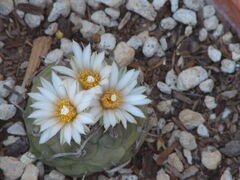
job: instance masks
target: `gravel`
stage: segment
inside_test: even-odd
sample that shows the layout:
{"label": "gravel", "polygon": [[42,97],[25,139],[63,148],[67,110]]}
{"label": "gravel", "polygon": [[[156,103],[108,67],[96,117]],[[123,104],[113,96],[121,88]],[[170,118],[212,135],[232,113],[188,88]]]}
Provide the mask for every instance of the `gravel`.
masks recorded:
{"label": "gravel", "polygon": [[[61,41],[60,48],[63,52],[64,57],[65,56],[70,56],[68,55],[72,54],[72,41],[66,38],[62,38]],[[59,54],[59,57],[62,57],[60,55],[62,54]]]}
{"label": "gravel", "polygon": [[215,16],[211,16],[213,17],[210,17],[204,20],[204,27],[209,31],[211,31],[217,29],[219,21],[217,17]]}
{"label": "gravel", "polygon": [[14,8],[13,1],[11,0],[1,0],[0,3],[0,15],[8,15],[12,12]]}
{"label": "gravel", "polygon": [[165,114],[169,114],[172,110],[173,112],[172,101],[173,100],[167,100],[165,101],[160,101],[157,106],[158,111],[164,113]]}
{"label": "gravel", "polygon": [[156,180],[170,180],[170,176],[162,169],[158,171],[157,174]]}
{"label": "gravel", "polygon": [[226,168],[226,169],[223,173],[220,179],[221,180],[233,180],[232,173],[231,175],[230,168]]}
{"label": "gravel", "polygon": [[171,30],[175,28],[177,24],[177,22],[171,17],[165,17],[167,18],[163,18],[160,23],[162,28],[166,30]]}
{"label": "gravel", "polygon": [[181,9],[179,9],[173,14],[173,18],[177,21],[178,21],[186,25],[196,26],[195,25],[197,24],[197,20],[196,13],[194,11],[187,9],[179,8]]}
{"label": "gravel", "polygon": [[206,80],[201,83],[200,83],[199,87],[202,92],[207,93],[211,93],[214,87],[214,81],[212,79],[208,79]]}
{"label": "gravel", "polygon": [[182,147],[186,149],[191,151],[192,150],[196,149],[197,147],[195,136],[194,136],[190,133],[186,131],[182,131],[179,136],[179,141]]}
{"label": "gravel", "polygon": [[66,17],[69,15],[70,11],[70,4],[69,0],[57,0],[57,1],[53,3],[53,7],[49,15],[47,20],[49,21],[47,22],[53,22],[61,16]]}
{"label": "gravel", "polygon": [[8,120],[15,116],[17,110],[15,106],[11,104],[7,104],[3,103],[4,104],[0,104],[0,120]]}
{"label": "gravel", "polygon": [[110,16],[111,18],[111,19],[115,20],[119,18],[120,14],[120,11],[118,9],[112,8],[105,8],[105,10],[104,10],[106,14]]}
{"label": "gravel", "polygon": [[111,22],[110,19],[103,10],[98,10],[100,11],[96,11],[91,15],[91,19],[94,23],[105,26],[109,26],[110,22]]}
{"label": "gravel", "polygon": [[202,42],[206,40],[208,36],[208,31],[204,28],[202,28],[199,32],[199,41]]}
{"label": "gravel", "polygon": [[82,20],[81,23],[82,26],[80,30],[81,33],[84,38],[88,39],[92,37],[92,35],[97,33],[100,32],[100,26],[95,24],[91,22],[86,20]]}
{"label": "gravel", "polygon": [[157,54],[157,52],[160,47],[159,43],[158,42],[157,38],[153,37],[148,37],[144,43],[143,47],[143,51],[142,49],[144,55],[147,57],[152,57],[156,52]]}
{"label": "gravel", "polygon": [[225,59],[221,61],[221,70],[226,73],[234,73],[236,68],[236,62],[228,59]]}
{"label": "gravel", "polygon": [[29,0],[29,3],[39,7],[43,9],[45,8],[47,4],[47,0]]}
{"label": "gravel", "polygon": [[124,3],[125,0],[113,0],[115,1],[109,0],[95,0],[96,2],[100,2],[110,7],[114,7],[117,8]]}
{"label": "gravel", "polygon": [[101,36],[99,45],[98,45],[100,49],[109,50],[113,50],[115,48],[116,44],[116,39],[114,35],[110,33],[104,33],[106,34],[102,34]]}
{"label": "gravel", "polygon": [[73,11],[83,16],[84,14],[85,16],[86,6],[85,0],[70,0],[70,4],[72,11]]}
{"label": "gravel", "polygon": [[46,64],[50,64],[60,62],[63,58],[63,54],[64,54],[62,50],[60,49],[55,49],[49,52],[44,60],[45,65]]}
{"label": "gravel", "polygon": [[208,18],[214,16],[215,14],[215,10],[214,6],[210,5],[207,5],[203,7],[203,16],[204,18]]}
{"label": "gravel", "polygon": [[209,133],[207,127],[205,125],[201,124],[200,124],[197,129],[197,132],[199,136],[204,137],[209,137]]}
{"label": "gravel", "polygon": [[221,163],[222,157],[221,153],[218,150],[211,146],[208,146],[201,154],[201,161],[204,166],[208,169],[211,170],[213,170],[217,169],[218,165]]}
{"label": "gravel", "polygon": [[176,11],[179,7],[179,0],[170,0],[171,7],[171,11],[173,12],[177,12]]}
{"label": "gravel", "polygon": [[58,25],[55,21],[54,23],[52,23],[46,28],[48,29],[45,29],[44,33],[45,31],[45,35],[46,34],[51,36],[55,34],[58,29]]}
{"label": "gravel", "polygon": [[221,51],[217,49],[211,45],[211,46],[208,47],[208,55],[210,59],[214,62],[219,62],[221,59],[222,55]]}
{"label": "gravel", "polygon": [[15,123],[8,128],[7,127],[7,131],[9,134],[21,136],[25,136],[26,134],[26,133],[23,126],[22,122],[19,121]]}
{"label": "gravel", "polygon": [[47,180],[65,180],[65,176],[59,172],[55,170],[52,170],[49,174],[44,177],[44,180],[46,179]]}
{"label": "gravel", "polygon": [[186,7],[195,11],[197,11],[201,9],[204,5],[204,1],[202,0],[183,0],[184,3]]}
{"label": "gravel", "polygon": [[212,110],[216,108],[217,106],[215,98],[216,97],[208,96],[209,95],[205,96],[204,102],[206,106],[209,110]]}
{"label": "gravel", "polygon": [[123,42],[119,42],[116,47],[114,51],[114,58],[117,63],[121,66],[126,66],[130,64],[134,59],[135,54],[135,50],[129,46],[128,47],[127,43]]}
{"label": "gravel", "polygon": [[143,44],[143,43],[140,37],[136,36],[132,36],[127,42],[128,45],[136,50],[142,46]]}
{"label": "gravel", "polygon": [[6,86],[10,88],[14,88],[15,82],[11,77],[8,77],[6,80],[0,81],[0,97],[4,97],[3,98],[7,97],[10,93],[10,91],[3,86]]}
{"label": "gravel", "polygon": [[172,90],[171,87],[170,87],[166,84],[163,82],[159,81],[157,84],[158,89],[163,93],[167,94],[171,94]]}
{"label": "gravel", "polygon": [[23,174],[21,178],[21,180],[38,180],[39,169],[34,165],[32,164],[28,164],[28,166],[27,164]]}
{"label": "gravel", "polygon": [[165,4],[167,1],[168,0],[153,0],[152,4],[153,6],[157,11],[161,9],[159,8],[162,8]]}
{"label": "gravel", "polygon": [[179,158],[176,153],[173,153],[169,155],[167,160],[168,164],[175,168],[178,172],[182,172],[184,169],[183,164]]}

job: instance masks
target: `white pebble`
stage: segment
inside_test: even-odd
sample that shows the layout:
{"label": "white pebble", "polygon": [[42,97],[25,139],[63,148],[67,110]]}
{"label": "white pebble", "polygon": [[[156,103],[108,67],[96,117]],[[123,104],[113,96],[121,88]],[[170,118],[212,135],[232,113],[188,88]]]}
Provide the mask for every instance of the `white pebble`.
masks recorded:
{"label": "white pebble", "polygon": [[157,85],[158,89],[163,93],[167,94],[171,94],[172,90],[168,85],[160,81],[157,83]]}
{"label": "white pebble", "polygon": [[100,11],[96,11],[91,15],[91,19],[94,23],[105,26],[109,26],[110,22],[111,22],[109,17],[107,16],[103,10],[98,10]]}
{"label": "white pebble", "polygon": [[123,42],[119,42],[114,50],[114,58],[117,63],[122,67],[127,66],[134,60],[135,52],[135,50],[131,47],[126,44],[128,43]]}
{"label": "white pebble", "polygon": [[137,36],[132,36],[127,42],[128,45],[136,50],[143,45],[143,43],[141,39],[142,38],[140,38]]}
{"label": "white pebble", "polygon": [[86,7],[86,5],[85,0],[70,0],[70,4],[72,11],[73,11],[81,15],[85,15]]}
{"label": "white pebble", "polygon": [[170,0],[171,6],[171,10],[172,12],[176,12],[177,8],[178,10],[179,4],[179,0]]}
{"label": "white pebble", "polygon": [[126,3],[126,8],[129,10],[134,12],[151,21],[154,21],[157,15],[157,13],[150,2],[147,0],[128,0],[127,5]]}
{"label": "white pebble", "polygon": [[99,0],[87,0],[86,2],[88,5],[94,9],[97,9],[99,6],[100,5]]}
{"label": "white pebble", "polygon": [[136,36],[140,38],[143,44],[144,44],[144,43],[149,36],[149,31],[144,31],[140,33]]}
{"label": "white pebble", "polygon": [[147,57],[152,57],[158,50],[160,46],[157,39],[154,37],[148,37],[145,42],[143,46],[143,50],[142,50],[144,55]]}
{"label": "white pebble", "polygon": [[3,141],[3,145],[6,146],[10,145],[14,143],[18,140],[20,139],[20,137],[10,136],[8,136],[6,140]]}
{"label": "white pebble", "polygon": [[210,170],[214,170],[217,169],[218,165],[221,163],[222,157],[221,153],[216,149],[214,147],[210,147],[210,145],[208,148],[201,153],[201,161],[202,163],[206,168]]}
{"label": "white pebble", "polygon": [[13,104],[18,104],[22,101],[23,101],[24,96],[25,98],[26,89],[23,87],[18,85],[16,86],[15,86],[14,90],[18,93],[20,94],[18,94],[12,93],[9,97],[8,99],[10,103],[11,102]]}
{"label": "white pebble", "polygon": [[204,27],[209,31],[217,29],[219,21],[217,17],[215,16],[211,16],[213,17],[210,17],[204,20]]}
{"label": "white pebble", "polygon": [[182,131],[179,136],[179,141],[182,147],[186,149],[191,151],[192,150],[196,149],[197,147],[195,136],[194,136],[190,133],[186,131]]}
{"label": "white pebble", "polygon": [[63,58],[63,51],[59,49],[55,49],[49,52],[44,60],[45,65],[46,64],[50,64],[60,62]]}
{"label": "white pebble", "polygon": [[45,175],[44,180],[46,178],[48,180],[65,180],[65,176],[61,173],[55,170],[53,170],[47,175]]}
{"label": "white pebble", "polygon": [[225,108],[222,113],[222,117],[221,118],[222,120],[226,120],[230,115],[232,112],[233,111],[228,108]]}
{"label": "white pebble", "polygon": [[191,68],[189,68],[181,72],[178,77],[177,82],[177,88],[180,90],[185,91],[195,87],[201,83],[203,81],[208,78],[208,74],[206,70],[200,66],[195,66]]}
{"label": "white pebble", "polygon": [[232,175],[230,171],[230,168],[226,168],[226,169],[222,175],[220,179],[221,180],[233,180],[233,179]]}
{"label": "white pebble", "polygon": [[214,6],[210,5],[207,5],[203,7],[203,16],[204,18],[208,18],[214,16],[215,14],[215,10]]}
{"label": "white pebble", "polygon": [[170,176],[166,173],[164,173],[166,172],[162,169],[158,171],[157,174],[156,180],[170,180]]}
{"label": "white pebble", "polygon": [[159,8],[162,8],[165,4],[167,1],[168,0],[153,0],[153,3],[152,1],[153,6],[157,11],[161,9]]}
{"label": "white pebble", "polygon": [[11,13],[13,10],[14,9],[13,0],[1,0],[0,3],[0,15],[4,15],[5,16]]}
{"label": "white pebble", "polygon": [[6,86],[10,88],[13,88],[15,84],[15,81],[10,77],[9,76],[6,80],[0,81],[0,97],[4,97],[3,98],[7,97],[10,93],[10,92],[7,88],[3,87]]}
{"label": "white pebble", "polygon": [[205,93],[209,93],[212,92],[214,85],[214,81],[212,79],[208,79],[206,80],[201,83],[200,83],[199,87],[201,91]]}
{"label": "white pebble", "polygon": [[83,37],[87,39],[91,38],[93,34],[100,32],[101,29],[100,26],[97,25],[91,22],[86,20],[82,20],[81,22],[82,26],[80,30],[81,33]]}
{"label": "white pebble", "polygon": [[60,49],[63,51],[64,56],[67,56],[71,54],[72,52],[72,41],[66,38],[62,38],[61,41]]}
{"label": "white pebble", "polygon": [[115,48],[116,44],[116,39],[114,35],[110,33],[104,33],[106,34],[102,34],[100,39],[99,48],[102,49],[109,50],[113,50]]}
{"label": "white pebble", "polygon": [[174,129],[174,123],[172,122],[170,122],[164,126],[161,132],[163,135],[170,132]]}
{"label": "white pebble", "polygon": [[55,21],[54,23],[52,23],[46,28],[48,29],[45,29],[44,33],[45,31],[45,35],[46,34],[51,36],[55,34],[58,29],[58,25]]}
{"label": "white pebble", "polygon": [[15,106],[11,104],[0,104],[0,120],[7,120],[11,118],[15,115],[17,110]]}
{"label": "white pebble", "polygon": [[167,161],[169,164],[170,165],[175,168],[178,172],[182,172],[184,169],[183,164],[179,158],[176,153],[173,153],[169,155]]}
{"label": "white pebble", "polygon": [[32,164],[28,164],[28,166],[27,164],[23,174],[21,178],[21,180],[38,180],[39,170],[36,166]]}
{"label": "white pebble", "polygon": [[29,3],[39,7],[43,9],[46,7],[47,3],[47,1],[45,0],[29,0]]}
{"label": "white pebble", "polygon": [[221,61],[221,70],[226,73],[234,73],[235,71],[236,65],[235,61],[229,60],[230,59],[225,59]]}
{"label": "white pebble", "polygon": [[164,52],[165,51],[169,48],[168,47],[167,41],[165,36],[162,36],[159,41],[161,46]]}
{"label": "white pebble", "polygon": [[208,31],[204,28],[202,28],[199,32],[199,41],[202,42],[206,40],[208,36]]}
{"label": "white pebble", "polygon": [[221,59],[222,55],[221,51],[211,45],[208,47],[208,55],[210,59],[214,62],[219,62]]}
{"label": "white pebble", "polygon": [[176,89],[177,83],[177,76],[174,70],[172,68],[171,70],[167,72],[165,79],[165,82],[171,89],[176,90],[177,88]]}
{"label": "white pebble", "polygon": [[23,126],[22,122],[19,121],[10,126],[7,130],[8,133],[11,134],[15,135],[24,136],[26,135],[26,133]]}
{"label": "white pebble", "polygon": [[160,23],[162,28],[166,30],[171,30],[175,28],[177,24],[177,22],[171,17],[165,17],[167,18],[163,18],[161,21],[161,23]]}
{"label": "white pebble", "polygon": [[69,0],[56,0],[58,1],[54,2],[53,7],[48,17],[48,22],[52,22],[56,20],[56,19],[62,15],[63,17],[67,17],[69,15],[70,11],[70,4]]}
{"label": "white pebble", "polygon": [[194,26],[197,24],[197,17],[195,12],[191,10],[187,9],[179,8],[181,9],[179,9],[173,14],[173,18],[178,21],[184,24]]}
{"label": "white pebble", "polygon": [[112,7],[116,8],[123,4],[125,1],[126,0],[113,0],[115,1],[111,0],[96,0],[96,2],[100,2],[110,7]]}
{"label": "white pebble", "polygon": [[26,14],[24,19],[27,24],[30,28],[34,28],[38,27],[41,23],[41,21],[45,18],[41,15],[36,15],[28,13]]}
{"label": "white pebble", "polygon": [[35,155],[30,152],[26,152],[20,157],[20,161],[24,163],[25,164],[29,164],[35,162],[37,159]]}
{"label": "white pebble", "polygon": [[108,15],[114,20],[118,19],[120,15],[120,11],[117,9],[111,8],[107,8],[104,10],[107,15]]}
{"label": "white pebble", "polygon": [[74,12],[73,11],[70,15],[69,19],[71,23],[72,22],[75,26],[80,25],[81,25],[82,21],[82,19],[80,15]]}
{"label": "white pebble", "polygon": [[225,33],[222,37],[222,40],[224,44],[229,45],[227,44],[231,43],[233,36],[231,32],[229,32]]}
{"label": "white pebble", "polygon": [[197,11],[201,9],[204,5],[204,1],[202,0],[183,0],[183,1],[187,8],[191,9],[195,11]]}
{"label": "white pebble", "polygon": [[164,118],[160,118],[158,122],[158,128],[161,130],[166,124],[166,120]]}
{"label": "white pebble", "polygon": [[193,30],[192,26],[188,26],[185,28],[185,32],[184,33],[186,37],[187,35],[187,37],[191,35],[193,31]]}
{"label": "white pebble", "polygon": [[191,166],[192,162],[192,156],[191,151],[187,149],[183,149],[183,154],[186,158],[189,165],[190,164]]}
{"label": "white pebble", "polygon": [[216,27],[218,28],[214,31],[213,36],[215,39],[216,39],[222,35],[223,35],[224,31],[224,29],[223,24],[220,24]]}
{"label": "white pebble", "polygon": [[157,106],[158,111],[165,114],[168,114],[174,110],[172,106],[172,100],[166,100],[164,101],[160,101]]}
{"label": "white pebble", "polygon": [[198,126],[197,131],[198,135],[202,137],[209,137],[209,133],[208,130],[205,125],[202,124]]}

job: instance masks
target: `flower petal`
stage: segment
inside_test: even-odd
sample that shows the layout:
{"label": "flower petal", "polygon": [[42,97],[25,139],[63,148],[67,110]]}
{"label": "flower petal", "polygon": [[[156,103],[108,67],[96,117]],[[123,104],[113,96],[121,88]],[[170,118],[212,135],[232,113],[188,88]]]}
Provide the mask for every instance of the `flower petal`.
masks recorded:
{"label": "flower petal", "polygon": [[73,124],[71,128],[72,136],[74,140],[77,144],[80,144],[81,140],[81,137],[78,132],[74,127]]}
{"label": "flower petal", "polygon": [[71,131],[71,124],[69,123],[70,124],[66,124],[64,127],[64,131],[63,129],[64,133],[64,138],[66,142],[70,145],[71,143],[71,136],[72,138],[71,134],[72,136]]}
{"label": "flower petal", "polygon": [[78,67],[82,67],[83,65],[83,54],[82,49],[78,43],[74,41],[73,40],[72,47],[75,58],[75,62],[77,63]]}
{"label": "flower petal", "polygon": [[56,91],[59,96],[59,97],[64,98],[66,97],[66,93],[62,80],[57,76],[55,72],[52,72],[52,79],[53,85]]}
{"label": "flower petal", "polygon": [[51,68],[57,72],[61,73],[61,74],[69,76],[75,78],[75,74],[73,70],[64,66],[54,66]]}
{"label": "flower petal", "polygon": [[91,50],[90,43],[88,46],[84,48],[83,53],[83,64],[84,68],[89,69],[90,65],[91,54]]}
{"label": "flower petal", "polygon": [[48,102],[40,101],[38,101],[34,103],[29,106],[37,109],[46,110],[48,111],[52,109],[53,111],[54,107],[53,104]]}
{"label": "flower petal", "polygon": [[127,71],[127,73],[123,75],[117,84],[116,89],[120,90],[128,85],[130,80],[132,80],[132,78],[135,72],[135,70],[129,70],[131,71]]}
{"label": "flower petal", "polygon": [[51,138],[56,135],[58,131],[62,128],[62,124],[60,123],[57,124],[51,128],[48,129],[43,132],[40,138],[40,139],[39,143],[42,144],[46,142]]}
{"label": "flower petal", "polygon": [[42,87],[38,87],[38,89],[43,97],[43,99],[42,100],[46,98],[47,99],[52,102],[56,102],[58,99],[58,97],[53,93],[47,89],[46,89]]}
{"label": "flower petal", "polygon": [[133,115],[138,117],[145,118],[145,116],[142,111],[138,108],[132,105],[128,104],[123,104],[122,106],[125,110]]}
{"label": "flower petal", "polygon": [[119,71],[117,66],[115,62],[112,64],[112,70],[110,76],[109,87],[111,90],[114,86],[115,88],[118,80],[119,72]]}
{"label": "flower petal", "polygon": [[54,114],[52,112],[44,110],[37,110],[33,112],[27,117],[30,118],[50,118],[54,116]]}
{"label": "flower petal", "polygon": [[100,71],[101,70],[103,61],[105,57],[105,52],[104,51],[100,53],[95,56],[93,63],[93,70],[96,71]]}
{"label": "flower petal", "polygon": [[50,82],[45,79],[41,77],[40,79],[43,87],[46,89],[50,90],[53,94],[56,94],[56,92],[53,86]]}
{"label": "flower petal", "polygon": [[81,113],[76,117],[80,120],[78,121],[81,121],[81,123],[86,124],[94,124],[95,122],[93,116],[91,114],[84,112],[82,113]]}

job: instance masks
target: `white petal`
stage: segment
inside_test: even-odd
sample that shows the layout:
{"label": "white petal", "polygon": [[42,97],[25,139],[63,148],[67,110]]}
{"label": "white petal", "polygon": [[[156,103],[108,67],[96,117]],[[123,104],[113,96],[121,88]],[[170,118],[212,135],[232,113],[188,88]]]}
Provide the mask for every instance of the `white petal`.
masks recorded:
{"label": "white petal", "polygon": [[110,85],[109,88],[111,88],[111,89],[115,87],[116,87],[117,81],[118,81],[119,71],[117,66],[116,63],[113,63],[112,66],[112,72],[111,70],[109,85]]}
{"label": "white petal", "polygon": [[46,89],[50,90],[53,94],[56,94],[56,92],[53,86],[50,82],[45,79],[41,77],[40,79],[43,87]]}
{"label": "white petal", "polygon": [[124,95],[128,95],[133,89],[137,84],[137,81],[136,80],[132,82],[126,87],[122,90],[122,94]]}
{"label": "white petal", "polygon": [[77,120],[78,118],[80,122],[84,124],[94,124],[95,122],[93,116],[91,114],[83,112],[84,113],[80,113],[77,117]]}
{"label": "white petal", "polygon": [[53,111],[54,107],[53,104],[48,102],[47,102],[40,101],[36,102],[30,105],[30,107],[32,107],[38,109],[44,110],[48,110],[48,111],[52,109]]}
{"label": "white petal", "polygon": [[69,144],[71,143],[71,124],[69,123],[70,124],[66,124],[64,127],[64,137],[65,141]]}
{"label": "white petal", "polygon": [[49,118],[54,116],[54,114],[52,112],[44,110],[37,110],[35,111],[28,116],[28,118]]}
{"label": "white petal", "polygon": [[101,70],[101,68],[103,61],[105,57],[105,55],[104,51],[100,53],[95,56],[93,64],[93,70],[95,71],[99,70],[97,71]]}
{"label": "white petal", "polygon": [[110,118],[110,123],[113,128],[117,123],[116,117],[115,116],[114,111],[110,110],[108,110],[107,113],[109,120]]}
{"label": "white petal", "polygon": [[117,119],[121,121],[125,129],[127,128],[127,120],[124,115],[123,115],[119,109],[117,109],[115,110],[115,114],[117,118]]}
{"label": "white petal", "polygon": [[129,81],[133,79],[132,78],[135,72],[134,70],[131,70],[129,71],[121,77],[121,78],[117,84],[116,89],[120,90],[129,84]]}
{"label": "white petal", "polygon": [[77,106],[76,108],[77,108],[78,113],[82,112],[83,111],[89,107],[92,103],[93,97],[95,97],[91,94],[86,95],[86,93],[83,97],[82,95],[82,98],[80,102]]}
{"label": "white petal", "polygon": [[[39,93],[28,93],[29,96],[33,99],[37,101],[43,101],[41,100],[46,99]],[[47,100],[48,102],[50,101],[48,100]]]}
{"label": "white petal", "polygon": [[44,119],[41,118],[37,119],[32,123],[35,125],[40,125],[46,122],[47,120],[48,122],[48,119]]}
{"label": "white petal", "polygon": [[84,91],[80,91],[80,92],[75,95],[75,96],[72,100],[72,102],[74,106],[78,106],[79,103],[80,105],[82,98],[83,100],[84,93],[85,95]]}
{"label": "white petal", "polygon": [[133,116],[128,113],[125,111],[121,111],[125,118],[126,118],[128,122],[133,123],[137,123]]}
{"label": "white petal", "polygon": [[69,68],[68,68],[64,66],[55,66],[51,68],[58,72],[64,75],[65,75],[75,78],[75,74],[74,71]]}
{"label": "white petal", "polygon": [[106,111],[104,111],[103,116],[103,122],[105,130],[107,130],[110,126],[110,120],[108,116]]}
{"label": "white petal", "polygon": [[83,64],[84,68],[89,69],[90,65],[91,54],[91,50],[90,43],[88,46],[84,48],[83,53]]}
{"label": "white petal", "polygon": [[60,144],[64,145],[63,144],[65,143],[64,134],[64,129],[63,127],[60,131]]}
{"label": "white petal", "polygon": [[40,138],[40,139],[39,143],[42,144],[46,142],[51,138],[56,135],[59,130],[61,129],[62,125],[63,124],[59,123],[57,124],[51,128],[50,128],[43,132]]}
{"label": "white petal", "polygon": [[83,59],[82,60],[83,56],[82,49],[78,43],[74,41],[73,40],[72,47],[75,58],[75,61],[79,67],[82,67],[83,63],[82,61]]}
{"label": "white petal", "polygon": [[101,79],[109,78],[111,71],[111,67],[112,66],[106,65],[100,72]]}
{"label": "white petal", "polygon": [[135,88],[129,93],[132,94],[140,94],[144,93],[147,89],[147,88],[143,86],[140,86]]}
{"label": "white petal", "polygon": [[124,102],[128,102],[126,103],[130,102],[131,103],[135,101],[139,101],[144,99],[147,98],[146,95],[140,94],[134,94],[130,95],[124,97]]}
{"label": "white petal", "polygon": [[77,89],[77,82],[75,80],[67,79],[69,80],[65,80],[64,83],[66,83],[67,86],[66,87],[67,94],[69,98],[69,99],[73,101],[73,100],[75,97]]}
{"label": "white petal", "polygon": [[56,102],[58,99],[58,97],[50,91],[49,90],[42,87],[38,87],[38,89],[44,98],[45,98],[52,102]]}
{"label": "white petal", "polygon": [[74,79],[75,78],[76,78],[77,75],[81,68],[78,64],[75,64],[77,63],[73,60],[71,60],[70,63],[71,68],[73,71],[75,75]]}
{"label": "white petal", "polygon": [[80,120],[76,118],[72,124],[77,131],[81,134],[85,134],[85,131],[83,126]]}
{"label": "white petal", "polygon": [[62,80],[57,76],[55,72],[52,72],[52,80],[54,87],[56,91],[60,98],[61,97],[63,98],[66,97],[66,94],[64,86]]}
{"label": "white petal", "polygon": [[48,121],[45,121],[45,122],[41,124],[40,131],[41,132],[45,131],[46,129],[50,128],[55,125],[57,124],[57,123],[56,119],[48,119]]}
{"label": "white petal", "polygon": [[74,127],[73,124],[71,128],[72,136],[74,140],[77,144],[80,144],[81,140],[81,137],[78,132]]}
{"label": "white petal", "polygon": [[132,105],[128,104],[123,104],[122,107],[127,111],[133,115],[138,117],[145,118],[145,116],[142,111],[138,108]]}

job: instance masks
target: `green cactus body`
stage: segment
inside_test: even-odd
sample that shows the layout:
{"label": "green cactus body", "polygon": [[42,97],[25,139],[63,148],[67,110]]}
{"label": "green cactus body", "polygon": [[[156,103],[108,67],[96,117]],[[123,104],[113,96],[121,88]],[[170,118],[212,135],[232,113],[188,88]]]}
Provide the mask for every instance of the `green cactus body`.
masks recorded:
{"label": "green cactus body", "polygon": [[[94,173],[109,169],[115,166],[121,165],[131,159],[136,153],[142,143],[143,143],[145,135],[137,128],[148,130],[146,119],[137,119],[138,124],[132,124],[128,123],[127,129],[124,129],[121,124],[118,125],[114,128],[117,135],[117,137],[110,136],[108,132],[104,132],[104,128],[100,128],[89,140],[84,148],[84,153],[81,154],[81,156],[75,155],[64,156],[51,159],[52,156],[61,153],[73,153],[77,151],[80,146],[74,143],[71,144],[71,146],[67,144],[61,145],[59,140],[59,136],[58,134],[52,138],[45,144],[39,144],[39,138],[36,134],[38,127],[33,124],[34,119],[27,118],[28,116],[33,110],[29,105],[34,101],[30,98],[29,98],[27,107],[25,111],[24,117],[29,139],[30,145],[30,151],[34,154],[46,164],[50,166],[54,167],[61,172],[66,175],[77,177]],[[51,66],[40,73],[34,80],[32,88],[32,92],[36,92],[37,88],[36,87],[40,86],[40,81],[39,77],[43,77],[49,80],[50,78]],[[85,137],[83,137],[82,142],[86,139],[88,135]]]}

